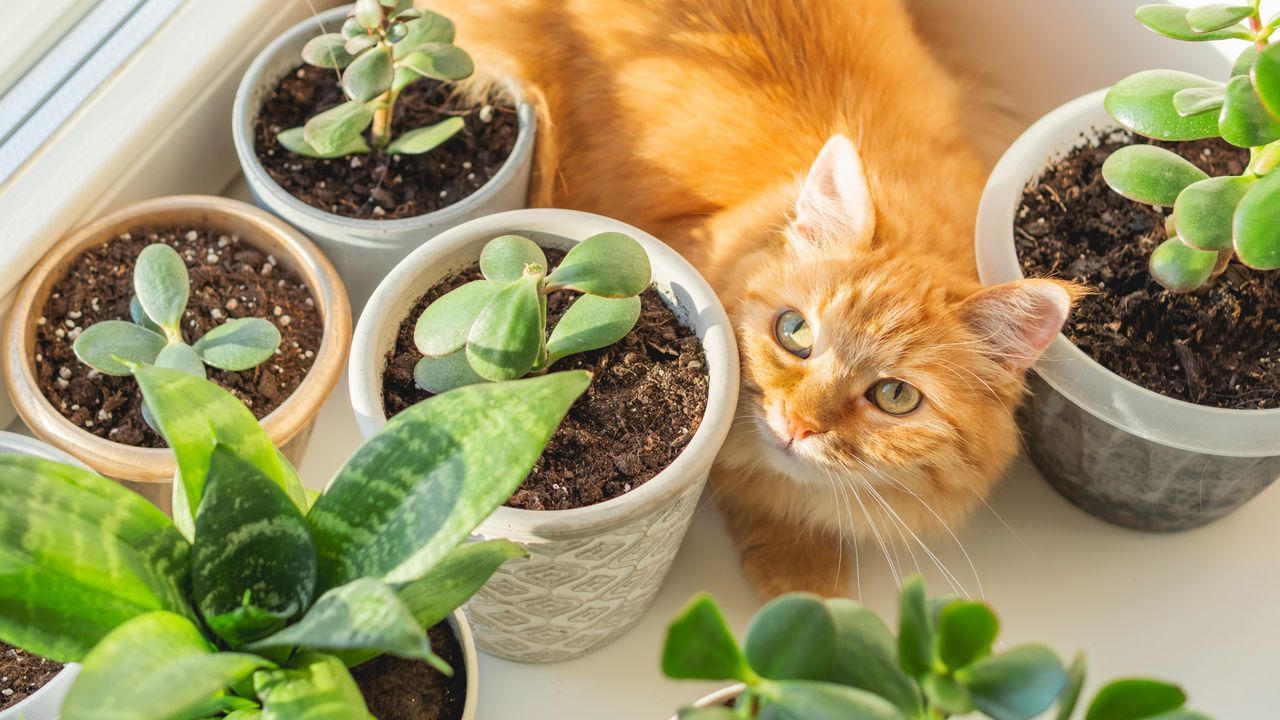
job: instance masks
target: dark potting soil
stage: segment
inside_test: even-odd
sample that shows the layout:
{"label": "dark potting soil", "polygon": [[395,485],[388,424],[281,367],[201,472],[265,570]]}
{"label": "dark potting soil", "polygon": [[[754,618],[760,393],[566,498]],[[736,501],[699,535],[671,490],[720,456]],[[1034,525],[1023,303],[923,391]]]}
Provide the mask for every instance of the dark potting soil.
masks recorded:
{"label": "dark potting soil", "polygon": [[230,372],[207,367],[208,378],[232,392],[261,420],[297,390],[314,361],[322,338],[323,322],[308,288],[296,274],[277,264],[276,259],[235,235],[225,235],[212,228],[147,227],[135,229],[82,254],[53,288],[37,328],[35,367],[38,386],[57,410],[76,425],[100,437],[136,447],[164,447],[164,439],[142,420],[142,395],[132,377],[105,376],[80,362],[72,350],[75,337],[86,328],[102,320],[130,320],[129,305],[133,292],[133,270],[138,254],[148,245],[159,241],[174,247],[185,260],[190,278],[190,297],[183,319],[184,338],[189,344],[228,319],[253,316],[271,320],[281,332],[282,342],[276,356],[245,372]]}
{"label": "dark potting soil", "polygon": [[[1118,375],[1163,395],[1208,406],[1243,409],[1280,408],[1280,271],[1257,272],[1235,261],[1209,286],[1188,294],[1169,293],[1151,278],[1147,267],[1151,253],[1167,237],[1164,225],[1167,211],[1127,200],[1110,189],[1102,179],[1101,166],[1108,155],[1122,146],[1147,141],[1122,131],[1082,144],[1026,187],[1016,221],[1016,246],[1025,276],[1054,276],[1081,283],[1095,291],[1080,300],[1063,332],[1084,352]],[[1212,139],[1185,143],[1153,143],[1177,152],[1212,176],[1243,173],[1249,152]]]}
{"label": "dark potting soil", "polygon": [[10,708],[33,694],[54,678],[62,668],[62,664],[33,655],[25,651],[0,642],[0,711]]}
{"label": "dark potting soil", "polygon": [[407,218],[428,213],[456,203],[477,190],[496,174],[511,153],[518,134],[518,119],[513,105],[495,92],[478,105],[455,93],[450,84],[426,78],[407,87],[397,99],[392,120],[393,136],[456,116],[465,117],[465,129],[437,148],[420,155],[391,155],[376,153],[329,159],[308,158],[289,152],[278,144],[276,137],[280,131],[302,125],[317,113],[346,101],[336,71],[301,65],[282,79],[274,92],[266,98],[254,127],[255,152],[266,171],[286,191],[311,206],[346,217],[369,219]]}
{"label": "dark potting soil", "polygon": [[429,629],[428,634],[433,651],[448,663],[454,671],[453,677],[446,676],[425,662],[385,655],[352,669],[352,674],[364,697],[370,713],[379,720],[460,720],[465,708],[467,680],[466,669],[461,646],[448,622],[443,622]]}
{"label": "dark potting soil", "polygon": [[[678,456],[697,430],[707,405],[708,381],[705,355],[694,332],[682,325],[652,287],[643,293],[641,317],[630,334],[610,347],[567,357],[554,365],[551,370],[587,369],[594,374],[589,390],[574,404],[528,478],[506,504],[511,507],[535,510],[560,510],[588,506],[625,494],[656,476]],[[427,305],[454,288],[481,277],[478,266],[449,277],[422,296],[401,323],[394,351],[389,352],[383,379],[383,402],[389,417],[431,396],[414,384],[413,369],[422,356],[412,342],[416,321]],[[548,328],[552,328],[577,295],[561,291],[548,298]],[[564,253],[549,250],[546,254],[553,268]]]}

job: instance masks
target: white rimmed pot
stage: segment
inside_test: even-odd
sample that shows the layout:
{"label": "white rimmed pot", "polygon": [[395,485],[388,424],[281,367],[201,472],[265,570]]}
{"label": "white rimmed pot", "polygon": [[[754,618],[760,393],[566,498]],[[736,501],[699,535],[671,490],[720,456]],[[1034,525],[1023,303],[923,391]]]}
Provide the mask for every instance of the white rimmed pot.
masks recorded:
{"label": "white rimmed pot", "polygon": [[459,609],[453,612],[448,621],[461,647],[466,676],[466,687],[463,713],[460,720],[475,720],[479,701],[479,668],[477,652],[473,630],[465,614]]}
{"label": "white rimmed pot", "polygon": [[315,208],[294,197],[273,180],[260,163],[254,149],[254,126],[264,100],[273,92],[282,77],[301,64],[301,49],[310,39],[326,31],[337,33],[352,6],[348,5],[323,12],[290,28],[260,53],[243,78],[235,97],[232,120],[234,145],[247,183],[257,203],[301,230],[317,242],[337,268],[346,285],[355,313],[359,314],[373,290],[391,268],[420,245],[442,231],[466,221],[498,212],[525,207],[536,132],[536,117],[533,106],[522,101],[517,87],[509,81],[505,86],[516,103],[519,127],[517,139],[504,165],[487,183],[470,195],[445,208],[416,217],[386,220],[348,218]]}
{"label": "white rimmed pot", "polygon": [[[1024,433],[1032,460],[1057,491],[1087,512],[1118,525],[1146,531],[1176,531],[1202,526],[1242,506],[1280,477],[1280,410],[1241,410],[1207,407],[1164,396],[1139,386],[1107,370],[1060,334],[1036,364],[1031,381],[1032,395],[1023,413]],[[984,190],[977,225],[977,257],[981,279],[988,285],[1019,279],[1022,274],[1014,243],[1014,223],[1025,185],[1087,138],[1118,128],[1103,108],[1104,89],[1071,101],[1045,116],[1019,137],[997,164]]]}
{"label": "white rimmed pot", "polygon": [[524,234],[545,247],[568,249],[584,238],[606,231],[622,232],[638,240],[649,255],[655,287],[678,317],[699,336],[708,362],[709,392],[707,409],[690,443],[671,465],[647,483],[622,496],[591,506],[563,511],[535,511],[501,507],[474,534],[480,538],[506,538],[526,545],[532,558],[503,566],[468,606],[480,648],[489,654],[525,662],[559,661],[583,655],[617,638],[639,619],[656,594],[681,543],[714,459],[728,432],[737,402],[739,365],[729,318],[708,284],[682,257],[651,235],[629,225],[589,213],[551,209],[532,209],[501,213],[454,227],[412,253],[389,274],[373,295],[355,333],[349,380],[353,405],[361,431],[368,437],[386,423],[381,389],[387,351],[393,347],[399,326],[420,296],[445,277],[476,262],[485,243],[501,234]]}
{"label": "white rimmed pot", "polygon": [[[26,699],[10,707],[0,710],[0,720],[58,720],[61,705],[80,670],[80,665],[72,663],[67,665],[50,681]],[[28,455],[82,467],[86,467],[73,457],[49,445],[29,437],[6,431],[0,431],[0,455],[11,454]]]}

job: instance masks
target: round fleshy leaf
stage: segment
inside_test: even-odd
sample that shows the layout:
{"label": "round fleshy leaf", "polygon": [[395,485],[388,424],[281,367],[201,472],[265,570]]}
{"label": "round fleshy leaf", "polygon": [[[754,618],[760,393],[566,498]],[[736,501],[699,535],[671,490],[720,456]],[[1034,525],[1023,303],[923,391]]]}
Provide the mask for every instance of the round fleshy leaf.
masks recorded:
{"label": "round fleshy leaf", "polygon": [[148,317],[137,296],[133,295],[130,300],[129,310],[131,319],[135,324],[140,325],[159,334],[164,335],[164,329]]}
{"label": "round fleshy leaf", "polygon": [[383,8],[379,0],[356,0],[355,6],[352,12],[353,18],[364,28],[371,30],[381,27],[384,14]]}
{"label": "round fleshy leaf", "polygon": [[1212,275],[1218,256],[1216,252],[1195,249],[1187,245],[1179,238],[1174,237],[1165,241],[1153,251],[1149,263],[1150,273],[1157,282],[1172,293],[1184,293],[1194,291],[1203,285]]}
{"label": "round fleshy leaf", "polygon": [[1257,55],[1256,60],[1252,67],[1252,79],[1262,104],[1274,115],[1280,117],[1280,44],[1273,44]]}
{"label": "round fleshy leaf", "polygon": [[409,21],[418,19],[423,17],[423,12],[414,8],[408,8],[408,9],[397,11],[391,17],[392,20],[400,21],[402,23],[408,23]]}
{"label": "round fleshy leaf", "polygon": [[450,139],[464,128],[465,122],[462,117],[451,117],[433,125],[408,131],[397,138],[388,146],[387,152],[391,154],[400,154],[413,155],[425,153],[437,147]]}
{"label": "round fleshy leaf", "polygon": [[547,279],[549,285],[568,288],[603,297],[627,297],[640,294],[648,287],[651,277],[651,268],[647,253],[637,241],[623,233],[607,232],[590,237],[573,247]]}
{"label": "round fleshy leaf", "polygon": [[756,679],[726,622],[722,613],[712,597],[704,593],[694,598],[669,627],[662,655],[662,671],[668,678],[678,679],[751,681]]}
{"label": "round fleshy leaf", "polygon": [[1256,181],[1252,176],[1223,176],[1210,178],[1191,184],[1179,194],[1175,203],[1173,216],[1177,235],[1189,246],[1202,250],[1229,250],[1233,243],[1233,219],[1237,206]]}
{"label": "round fleshy leaf", "polygon": [[341,28],[341,35],[347,40],[360,35],[368,34],[368,32],[353,16],[345,21]]}
{"label": "round fleshy leaf", "polygon": [[1248,18],[1253,13],[1253,8],[1246,5],[1209,4],[1193,8],[1188,11],[1185,17],[1190,28],[1196,32],[1201,33],[1219,30],[1233,26]]}
{"label": "round fleshy leaf", "polygon": [[130,368],[120,363],[116,358],[139,364],[153,364],[167,342],[164,336],[134,323],[123,321],[108,320],[95,323],[84,330],[74,341],[73,350],[80,361],[104,374],[116,376],[131,376]]}
{"label": "round fleshy leaf", "polygon": [[1250,35],[1245,28],[1226,28],[1205,32],[1197,32],[1190,24],[1187,17],[1189,10],[1178,6],[1161,4],[1144,5],[1136,11],[1135,16],[1141,23],[1153,31],[1170,38],[1187,41],[1208,41],[1228,39],[1249,39]]}
{"label": "round fleshy leaf", "polygon": [[311,65],[324,68],[345,68],[353,59],[353,55],[344,48],[348,39],[339,33],[327,33],[311,39],[302,49],[302,57],[304,61]]}
{"label": "round fleshy leaf", "polygon": [[247,317],[229,320],[208,332],[194,343],[193,349],[207,365],[225,370],[239,372],[255,367],[271,357],[281,342],[281,334],[273,322],[260,318]]}
{"label": "round fleshy leaf", "polygon": [[641,299],[636,296],[621,298],[605,298],[593,295],[583,295],[577,298],[556,324],[547,341],[548,365],[552,364],[566,356],[609,346],[626,336],[636,324],[641,311]]}
{"label": "round fleshy leaf", "polygon": [[1240,203],[1233,218],[1234,244],[1237,255],[1244,264],[1255,269],[1266,270],[1280,268],[1280,172],[1273,172],[1257,182]]}
{"label": "round fleshy leaf", "polygon": [[1223,104],[1225,93],[1225,86],[1204,88],[1190,88],[1177,92],[1173,97],[1174,108],[1180,116],[1185,117],[1220,108]]}
{"label": "round fleshy leaf", "polygon": [[1181,192],[1190,185],[1208,178],[1207,174],[1182,157],[1168,150],[1151,145],[1134,145],[1121,148],[1110,155],[1103,164],[1102,175],[1107,184],[1118,193],[1137,202],[1165,207],[1172,206]]}
{"label": "round fleshy leaf", "polygon": [[377,45],[379,41],[378,35],[362,34],[345,40],[344,49],[353,59],[365,51]]}
{"label": "round fleshy leaf", "polygon": [[1179,115],[1172,99],[1178,92],[1191,88],[1212,88],[1218,83],[1189,73],[1169,70],[1149,70],[1132,75],[1120,81],[1110,89],[1104,100],[1104,108],[1121,126],[1137,134],[1161,140],[1180,141],[1200,139],[1219,136],[1218,119],[1216,113],[1208,112],[1183,117]]}
{"label": "round fleshy leaf", "polygon": [[440,358],[424,357],[415,365],[414,372],[415,383],[422,389],[434,394],[440,394],[457,388],[484,382],[485,379],[476,374],[467,360],[465,350],[460,350]]}
{"label": "round fleshy leaf", "polygon": [[1236,76],[1228,83],[1219,117],[1219,129],[1224,140],[1239,147],[1249,148],[1265,145],[1280,139],[1280,119],[1270,113],[1262,104],[1249,76]]}
{"label": "round fleshy leaf", "polygon": [[898,644],[900,667],[909,675],[918,678],[929,672],[932,666],[934,638],[934,629],[928,613],[923,579],[918,575],[914,575],[903,584],[900,600],[899,631]]}
{"label": "round fleshy leaf", "polygon": [[1249,75],[1252,71],[1255,63],[1258,57],[1258,48],[1254,45],[1247,45],[1237,57],[1233,65],[1231,76],[1242,75]]}
{"label": "round fleshy leaf", "polygon": [[452,43],[455,36],[455,27],[453,22],[440,14],[429,11],[423,11],[422,17],[405,23],[408,32],[405,38],[394,46],[394,59],[399,60],[417,51],[424,45],[432,43]]}
{"label": "round fleshy leaf", "polygon": [[188,345],[180,341],[170,341],[160,352],[157,356],[154,364],[159,367],[175,369],[196,377],[203,379],[207,377],[204,365],[198,354]]}
{"label": "round fleshy leaf", "polygon": [[403,40],[407,35],[407,29],[402,22],[396,22],[389,26],[386,32],[386,36],[387,42],[394,44]]}
{"label": "round fleshy leaf", "polygon": [[1067,685],[1068,678],[1060,660],[1050,649],[1037,645],[1018,647],[1001,654],[986,657],[956,675],[968,688],[974,705],[979,711],[996,720],[1030,720],[1049,708]]}
{"label": "round fleshy leaf", "polygon": [[926,676],[922,681],[921,686],[931,705],[949,714],[964,714],[973,710],[972,699],[966,687],[952,676],[933,673]]}
{"label": "round fleshy leaf", "polygon": [[761,720],[906,720],[906,716],[901,713],[889,702],[866,691],[823,682],[792,680],[774,683],[770,682],[765,692],[776,701],[765,708],[759,716]]}
{"label": "round fleshy leaf", "polygon": [[535,264],[541,266],[545,275],[547,267],[547,259],[541,247],[526,237],[515,235],[505,235],[493,239],[487,243],[482,251],[479,262],[481,270],[487,279],[501,281],[513,281],[522,277],[526,266]]}
{"label": "round fleshy leaf", "polygon": [[531,370],[540,352],[544,330],[538,292],[539,278],[526,277],[504,286],[481,311],[470,328],[466,343],[466,354],[471,367],[480,376],[493,381],[513,380],[522,377]]}
{"label": "round fleshy leaf", "polygon": [[155,243],[144,248],[138,257],[133,278],[135,292],[146,315],[166,330],[172,336],[180,336],[181,331],[180,322],[189,297],[189,280],[185,263],[176,250],[162,243]]}
{"label": "round fleshy leaf", "polygon": [[482,310],[506,284],[487,280],[479,280],[470,282],[449,292],[429,305],[419,318],[415,326],[414,340],[418,350],[428,357],[442,357],[463,349],[472,326]]}
{"label": "round fleshy leaf", "polygon": [[460,80],[470,76],[474,71],[474,62],[467,52],[456,46],[446,43],[426,43],[419,46],[417,50],[398,62],[423,76],[448,81]]}
{"label": "round fleshy leaf", "polygon": [[766,604],[754,617],[745,635],[744,650],[749,665],[757,673],[772,680],[826,680],[831,672],[836,649],[836,626],[822,599],[815,595],[797,593],[782,596]]}
{"label": "round fleshy leaf", "polygon": [[1084,720],[1138,720],[1162,718],[1184,706],[1187,699],[1185,693],[1177,686],[1159,681],[1143,679],[1124,679],[1111,682],[1098,691],[1087,710]]}
{"label": "round fleshy leaf", "polygon": [[958,600],[947,605],[938,616],[937,627],[937,648],[939,657],[947,667],[956,670],[963,668],[990,654],[999,629],[999,623],[993,612],[983,603],[964,600]]}
{"label": "round fleshy leaf", "polygon": [[358,102],[369,102],[391,89],[394,73],[389,49],[385,47],[376,47],[363,53],[352,62],[342,75],[343,88],[349,98]]}
{"label": "round fleshy leaf", "polygon": [[373,122],[374,108],[367,103],[351,101],[337,106],[313,117],[304,126],[304,141],[319,153],[326,154],[336,153],[351,146],[352,142]]}
{"label": "round fleshy leaf", "polygon": [[332,152],[322,153],[317,150],[306,141],[304,127],[295,127],[280,132],[277,136],[277,142],[287,150],[296,154],[316,158],[333,158],[356,154],[367,154],[372,151],[362,134],[356,134],[343,146]]}

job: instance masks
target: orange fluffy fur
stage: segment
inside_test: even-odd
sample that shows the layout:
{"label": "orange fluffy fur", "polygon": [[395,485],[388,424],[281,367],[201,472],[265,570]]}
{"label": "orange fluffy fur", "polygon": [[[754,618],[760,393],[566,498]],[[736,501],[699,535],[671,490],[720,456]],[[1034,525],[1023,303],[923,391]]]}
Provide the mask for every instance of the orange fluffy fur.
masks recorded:
{"label": "orange fluffy fur", "polygon": [[[919,38],[900,0],[435,0],[423,4],[456,20],[459,45],[474,53],[481,68],[515,77],[539,106],[538,171],[532,203],[598,212],[636,225],[667,241],[697,266],[716,288],[736,324],[745,368],[738,422],[712,476],[717,495],[741,551],[745,573],[766,596],[798,589],[838,595],[847,591],[848,563],[841,563],[842,544],[877,531],[890,539],[956,525],[990,489],[1019,448],[1012,412],[1024,393],[1022,371],[1058,329],[1069,304],[1068,290],[1050,281],[1031,281],[982,292],[974,268],[971,231],[984,174],[959,129],[956,87]],[[925,401],[909,415],[889,416],[866,398],[869,386],[879,378],[900,378],[919,389]],[[816,333],[813,354],[804,360],[779,347],[773,322],[788,307],[802,312]],[[804,191],[800,182],[831,137],[849,136],[857,150],[834,154],[845,184],[816,166]],[[795,219],[802,192],[813,196],[815,213],[803,227]],[[815,434],[794,442],[787,429],[798,422]]]}

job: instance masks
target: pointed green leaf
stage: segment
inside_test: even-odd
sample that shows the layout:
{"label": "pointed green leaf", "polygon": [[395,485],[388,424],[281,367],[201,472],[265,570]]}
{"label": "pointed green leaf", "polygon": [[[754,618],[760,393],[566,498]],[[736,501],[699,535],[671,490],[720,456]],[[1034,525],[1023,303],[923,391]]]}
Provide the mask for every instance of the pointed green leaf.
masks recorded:
{"label": "pointed green leaf", "polygon": [[385,15],[380,0],[356,0],[351,16],[364,28],[368,30],[374,30],[381,27]]}
{"label": "pointed green leaf", "polygon": [[904,672],[913,677],[919,677],[931,670],[933,655],[933,628],[928,616],[925,591],[923,580],[919,575],[913,575],[902,587],[900,605],[899,640],[899,663]]}
{"label": "pointed green leaf", "polygon": [[263,704],[263,720],[370,720],[370,714],[358,687],[342,662],[334,656],[317,653],[302,653],[291,661],[288,668],[262,671],[254,675],[255,690]]}
{"label": "pointed green leaf", "polygon": [[474,372],[469,363],[464,350],[460,350],[440,358],[424,357],[414,367],[414,378],[417,386],[433,394],[440,394],[454,389],[487,381]]}
{"label": "pointed green leaf", "polygon": [[257,366],[272,356],[282,340],[280,332],[272,322],[261,318],[246,317],[229,320],[210,331],[196,341],[193,348],[203,361],[213,367],[231,371],[242,371]]}
{"label": "pointed green leaf", "polygon": [[155,367],[174,369],[195,377],[203,379],[207,377],[203,363],[200,358],[191,347],[180,341],[170,341],[157,356],[155,362]]}
{"label": "pointed green leaf", "polygon": [[1209,178],[1192,184],[1179,194],[1175,203],[1173,216],[1175,220],[1176,234],[1189,246],[1202,250],[1227,250],[1232,248],[1233,238],[1233,217],[1240,202],[1257,181],[1253,177],[1222,176]]}
{"label": "pointed green leaf", "polygon": [[1224,140],[1239,147],[1249,148],[1265,145],[1280,139],[1280,118],[1272,115],[1262,104],[1249,76],[1235,76],[1228,83],[1219,119],[1220,132]]}
{"label": "pointed green leaf", "polygon": [[640,315],[641,303],[640,297],[604,298],[593,295],[581,295],[566,311],[550,334],[547,344],[548,366],[565,356],[609,346],[626,336],[634,326]]}
{"label": "pointed green leaf", "polygon": [[398,414],[347,461],[308,515],[320,556],[320,588],[327,590],[360,577],[379,577],[390,583],[412,582],[433,568],[521,484],[568,409],[590,382],[586,372],[563,372],[510,383],[474,385],[428,399]]}
{"label": "pointed green leaf", "polygon": [[439,146],[451,138],[464,128],[465,122],[462,117],[452,117],[433,125],[408,131],[397,138],[388,146],[387,152],[391,154],[402,154],[413,155],[425,153]]}
{"label": "pointed green leaf", "polygon": [[474,74],[474,62],[468,53],[454,45],[446,43],[425,43],[418,46],[413,53],[403,57],[399,62],[420,75],[445,81],[455,81],[464,79]]}
{"label": "pointed green leaf", "polygon": [[441,357],[460,351],[465,345],[467,337],[476,318],[484,308],[506,284],[477,279],[451,291],[430,304],[416,322],[414,337],[416,347],[427,357]]}
{"label": "pointed green leaf", "polygon": [[1262,104],[1275,116],[1280,117],[1280,44],[1273,44],[1257,55],[1256,61],[1252,67],[1252,79]]}
{"label": "pointed green leaf", "polygon": [[1198,32],[1192,28],[1188,20],[1189,9],[1172,5],[1154,4],[1140,7],[1136,12],[1135,16],[1143,25],[1160,34],[1170,38],[1187,41],[1208,41],[1228,39],[1251,39],[1248,32],[1244,27],[1219,29],[1207,32]]}
{"label": "pointed green leaf", "polygon": [[271,663],[257,656],[227,652],[217,653],[190,620],[170,612],[154,612],[136,617],[113,630],[85,658],[81,672],[69,692],[61,712],[62,720],[167,720],[201,706],[217,693]]}
{"label": "pointed green leaf", "polygon": [[405,38],[396,44],[393,48],[395,60],[399,60],[415,52],[425,45],[436,43],[452,43],[455,35],[455,27],[453,22],[446,17],[430,11],[423,11],[423,17],[405,23],[408,33]]}
{"label": "pointed green leaf", "polygon": [[950,604],[939,614],[937,630],[938,656],[947,667],[953,670],[961,669],[990,654],[992,646],[998,634],[999,624],[995,615],[985,604],[961,599]]}
{"label": "pointed green leaf", "polygon": [[306,122],[303,133],[305,142],[322,156],[329,156],[351,146],[355,138],[367,129],[373,120],[374,108],[368,103],[350,101],[318,114]]}
{"label": "pointed green leaf", "polygon": [[1057,707],[1056,720],[1070,720],[1078,703],[1086,677],[1086,669],[1084,656],[1078,653],[1073,660],[1067,671],[1068,681],[1057,701]]}
{"label": "pointed green leaf", "polygon": [[695,597],[670,625],[665,642],[662,659],[663,674],[673,679],[716,680],[737,680],[751,683],[757,679],[713,598],[709,594],[703,593]]}
{"label": "pointed green leaf", "polygon": [[1177,93],[1190,88],[1212,88],[1218,83],[1189,73],[1169,70],[1152,70],[1137,73],[1120,81],[1109,90],[1104,100],[1104,108],[1121,126],[1137,134],[1162,140],[1181,141],[1215,137],[1219,134],[1217,113],[1205,112],[1184,117],[1178,114],[1172,99]]}
{"label": "pointed green leaf", "polygon": [[276,140],[287,150],[296,154],[316,158],[333,158],[356,154],[368,154],[372,150],[362,134],[354,134],[346,144],[331,152],[322,153],[311,146],[305,139],[305,131],[303,127],[296,127],[279,132]]}
{"label": "pointed green leaf", "polygon": [[352,61],[353,57],[345,48],[347,39],[341,33],[327,33],[316,37],[307,42],[301,52],[304,62],[317,67],[336,69],[344,68]]}
{"label": "pointed green leaf", "polygon": [[471,326],[467,337],[466,356],[473,370],[480,376],[493,381],[511,380],[522,377],[531,370],[540,352],[544,329],[539,300],[539,277],[528,276],[504,286],[481,311]]}
{"label": "pointed green leaf", "polygon": [[1166,713],[1182,708],[1187,700],[1185,693],[1178,686],[1154,680],[1140,679],[1123,679],[1108,683],[1095,696],[1086,713],[1085,720],[1146,720],[1165,717]]}
{"label": "pointed green leaf", "polygon": [[116,376],[127,376],[131,374],[131,369],[115,358],[135,363],[153,363],[166,344],[166,340],[163,336],[134,323],[123,321],[107,320],[97,322],[85,329],[74,341],[73,350],[80,361],[104,374]]}
{"label": "pointed green leaf", "polygon": [[886,700],[865,691],[832,684],[798,680],[769,683],[773,690],[770,697],[776,697],[776,702],[768,708],[782,708],[781,713],[761,712],[760,720],[789,720],[793,719],[814,720],[907,720],[905,716]]}
{"label": "pointed green leaf", "polygon": [[1189,88],[1176,92],[1172,98],[1175,109],[1180,116],[1185,117],[1217,109],[1221,107],[1224,101],[1225,93],[1225,85],[1220,87],[1196,88]]}
{"label": "pointed green leaf", "polygon": [[590,237],[573,247],[547,279],[548,284],[568,288],[603,297],[626,297],[638,295],[648,287],[651,277],[650,263],[647,254],[639,243],[623,233],[608,232]]}
{"label": "pointed green leaf", "polygon": [[1198,33],[1220,30],[1235,25],[1248,18],[1253,12],[1253,8],[1247,5],[1210,4],[1193,8],[1188,11],[1185,18],[1190,28]]}
{"label": "pointed green leaf", "polygon": [[883,622],[874,612],[851,600],[836,599],[825,601],[836,627],[836,653],[829,680],[838,684],[865,690],[888,700],[909,717],[916,717],[922,708],[920,693],[917,684],[900,669],[897,659],[898,652],[895,639]]}
{"label": "pointed green leaf", "polygon": [[160,510],[135,493],[88,470],[30,456],[0,455],[0,493],[6,510],[0,514],[0,639],[45,657],[63,662],[80,661],[111,629],[136,616],[158,609],[189,613],[184,593],[189,569],[189,547]]}
{"label": "pointed green leaf", "polygon": [[1194,183],[1207,179],[1208,175],[1187,160],[1169,150],[1151,145],[1132,145],[1121,148],[1110,155],[1103,164],[1102,171],[1103,178],[1112,189],[1129,199],[1146,204],[1168,207],[1173,206],[1179,194],[1186,188]]}
{"label": "pointed green leaf", "polygon": [[1280,268],[1280,172],[1273,172],[1257,182],[1240,203],[1233,220],[1235,250],[1240,260],[1250,267],[1262,270]]}
{"label": "pointed green leaf", "polygon": [[1029,645],[984,658],[956,675],[968,687],[975,707],[993,720],[1030,720],[1049,708],[1059,696],[1067,683],[1067,676],[1057,655],[1043,645]]}
{"label": "pointed green leaf", "polygon": [[540,266],[544,275],[547,268],[547,259],[541,247],[526,237],[515,235],[503,235],[489,241],[482,251],[479,262],[482,273],[489,280],[511,282],[523,277],[526,266],[535,265]]}
{"label": "pointed green leaf", "polygon": [[749,665],[759,675],[776,680],[824,680],[831,672],[836,646],[836,636],[834,622],[821,598],[812,594],[794,593],[779,597],[769,602],[755,615],[745,635],[744,650]]}
{"label": "pointed green leaf", "polygon": [[1218,260],[1217,252],[1199,250],[1191,247],[1175,236],[1165,241],[1154,250],[1149,261],[1149,269],[1152,276],[1157,282],[1171,292],[1184,293],[1193,291],[1209,280]]}
{"label": "pointed green leaf", "polygon": [[377,47],[362,53],[354,60],[342,74],[342,81],[344,90],[350,99],[357,102],[366,103],[375,99],[390,89],[394,75],[390,51],[387,47]]}
{"label": "pointed green leaf", "polygon": [[499,567],[511,560],[528,557],[525,549],[518,544],[505,540],[491,540],[479,542],[468,542],[457,547],[426,574],[400,588],[397,593],[421,626],[429,628],[444,620],[473,596]]}
{"label": "pointed green leaf", "polygon": [[185,263],[180,255],[171,247],[162,243],[155,243],[144,248],[139,255],[134,270],[133,282],[136,294],[146,315],[168,331],[171,336],[181,336],[181,318],[189,297],[189,279]]}

